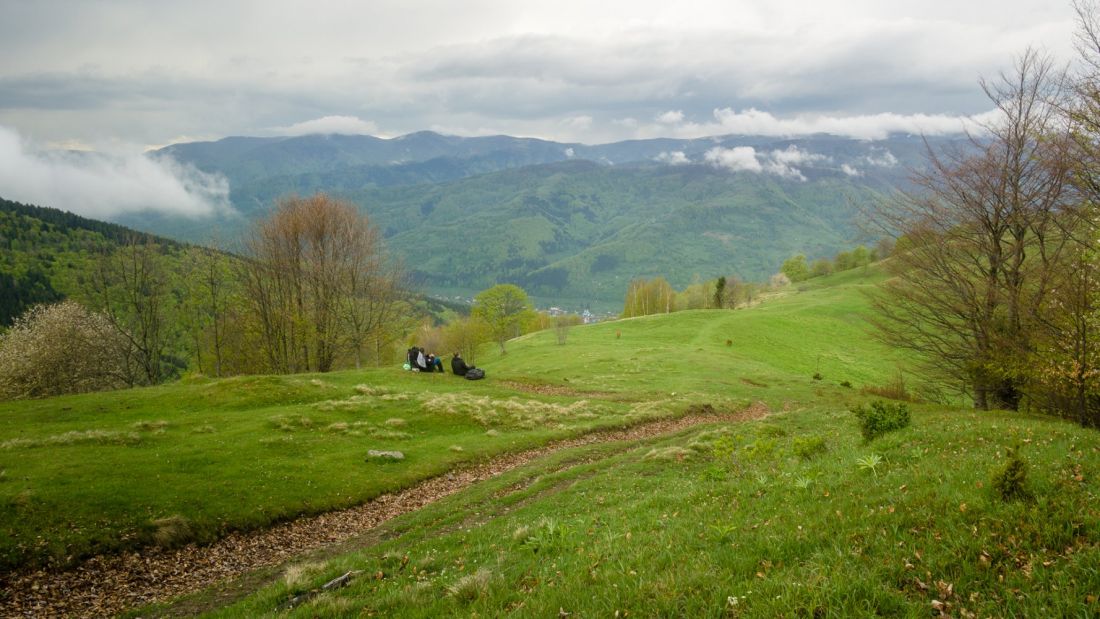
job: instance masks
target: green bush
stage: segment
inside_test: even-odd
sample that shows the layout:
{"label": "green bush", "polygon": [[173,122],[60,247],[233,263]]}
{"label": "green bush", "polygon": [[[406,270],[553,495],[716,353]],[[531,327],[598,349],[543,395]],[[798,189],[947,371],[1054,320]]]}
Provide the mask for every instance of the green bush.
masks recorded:
{"label": "green bush", "polygon": [[1007,502],[1016,500],[1027,501],[1033,497],[1027,487],[1027,463],[1019,456],[1019,446],[1007,449],[1005,466],[995,474],[992,483],[993,487],[1003,501]]}
{"label": "green bush", "polygon": [[827,449],[824,438],[820,436],[814,435],[815,436],[797,437],[792,441],[792,449],[795,455],[804,460],[809,460],[821,453],[824,453]]}
{"label": "green bush", "polygon": [[907,405],[903,403],[889,403],[882,401],[874,401],[867,407],[861,405],[852,410],[859,422],[864,441],[869,442],[889,432],[907,427],[910,422],[910,413]]}

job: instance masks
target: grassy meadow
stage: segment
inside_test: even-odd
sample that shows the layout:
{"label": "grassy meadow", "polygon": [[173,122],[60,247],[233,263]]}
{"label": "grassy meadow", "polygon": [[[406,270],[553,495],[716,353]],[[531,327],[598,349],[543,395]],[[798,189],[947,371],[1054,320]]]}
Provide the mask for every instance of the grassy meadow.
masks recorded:
{"label": "grassy meadow", "polygon": [[[906,360],[870,338],[865,321],[867,289],[883,277],[874,268],[835,274],[741,310],[682,312],[572,328],[564,345],[551,330],[510,341],[507,355],[486,352],[479,361],[489,377],[477,383],[445,375],[416,375],[393,368],[303,376],[189,380],[161,387],[0,405],[0,554],[6,567],[74,558],[88,553],[155,543],[170,545],[358,503],[469,462],[596,429],[682,414],[692,404],[732,410],[762,401],[772,413],[762,422],[706,425],[649,441],[599,444],[561,451],[387,523],[375,541],[352,554],[305,559],[285,567],[274,582],[214,615],[236,617],[280,614],[286,601],[346,572],[357,573],[349,587],[316,595],[290,612],[296,616],[392,615],[639,616],[926,616],[937,611],[959,616],[1096,616],[1100,587],[1099,438],[1096,432],[1046,418],[912,404],[912,425],[865,444],[849,408],[874,399],[862,389],[890,383]],[[1030,500],[1004,503],[993,490],[993,478],[1016,443],[1027,463]],[[367,462],[367,449],[399,449],[404,462]],[[202,593],[186,601],[188,609],[205,608]]]}
{"label": "grassy meadow", "polygon": [[[701,427],[640,444],[609,444],[561,452],[384,525],[377,544],[343,556],[303,560],[284,567],[276,581],[234,605],[211,612],[213,617],[463,616],[682,617],[808,617],[957,616],[1095,617],[1100,611],[1100,516],[1097,492],[1100,458],[1095,434],[1061,421],[920,407],[910,427],[864,445],[850,413],[835,405],[803,407],[759,422]],[[1008,446],[1021,441],[1034,501],[1004,503],[991,487]],[[346,588],[320,593],[286,613],[284,604],[349,571],[357,575]]]}

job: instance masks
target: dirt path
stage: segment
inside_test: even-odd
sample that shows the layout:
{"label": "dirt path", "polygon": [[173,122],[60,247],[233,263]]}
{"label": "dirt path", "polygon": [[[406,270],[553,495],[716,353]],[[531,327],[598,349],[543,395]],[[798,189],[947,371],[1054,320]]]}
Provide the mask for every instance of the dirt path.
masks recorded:
{"label": "dirt path", "polygon": [[554,451],[597,443],[644,439],[715,421],[741,421],[763,417],[768,409],[761,402],[735,413],[695,412],[681,418],[651,422],[620,430],[597,432],[521,452],[499,456],[487,462],[419,482],[410,488],[378,497],[360,506],[295,520],[266,529],[244,533],[234,533],[208,546],[189,546],[176,550],[148,549],[144,551],[93,557],[74,569],[62,572],[37,571],[19,572],[0,576],[4,595],[0,597],[0,617],[102,617],[190,593],[260,568],[275,566],[301,554],[343,542],[400,515],[413,511],[474,484],[516,468]]}

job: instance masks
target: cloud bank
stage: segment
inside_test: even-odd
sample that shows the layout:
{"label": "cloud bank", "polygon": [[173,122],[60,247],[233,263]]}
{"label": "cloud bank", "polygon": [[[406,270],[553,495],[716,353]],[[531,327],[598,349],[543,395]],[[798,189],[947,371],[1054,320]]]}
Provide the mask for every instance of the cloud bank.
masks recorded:
{"label": "cloud bank", "polygon": [[805,114],[782,118],[755,108],[750,108],[740,111],[728,107],[713,110],[712,121],[699,123],[684,119],[683,114],[671,116],[667,113],[658,118],[657,124],[643,128],[638,132],[648,137],[673,136],[683,138],[695,138],[718,135],[753,135],[779,137],[811,135],[821,133],[866,140],[883,139],[894,133],[933,135],[946,135],[964,132],[981,132],[983,124],[993,119],[996,113],[992,111],[970,116],[886,113],[867,115],[837,115]]}
{"label": "cloud bank", "polygon": [[62,209],[93,218],[104,219],[130,212],[153,211],[190,217],[202,217],[230,211],[228,182],[223,176],[207,174],[166,157],[154,158],[135,153],[116,156],[93,153],[59,151],[39,152],[29,148],[15,131],[0,125],[0,196],[11,200]]}
{"label": "cloud bank", "polygon": [[879,137],[890,131],[938,133],[959,126],[961,119],[991,107],[976,82],[1010,66],[1012,57],[1030,45],[1046,48],[1062,62],[1074,58],[1072,3],[1029,0],[931,0],[901,2],[766,0],[702,0],[680,8],[658,0],[545,3],[485,1],[344,2],[339,11],[319,11],[304,2],[272,0],[256,11],[254,3],[203,0],[175,4],[116,0],[108,3],[68,3],[62,12],[51,2],[11,3],[0,31],[0,122],[44,142],[82,141],[163,144],[173,136],[270,135],[275,127],[287,135],[334,132],[373,133],[373,123],[393,136],[433,127],[468,136],[498,133],[593,143],[661,136],[679,137],[734,133],[793,135],[825,131],[855,137]]}
{"label": "cloud bank", "polygon": [[377,135],[378,127],[375,122],[363,120],[355,116],[330,115],[315,119],[297,123],[287,126],[274,128],[272,132],[279,135],[292,136],[298,136],[316,134],[340,134],[363,135]]}

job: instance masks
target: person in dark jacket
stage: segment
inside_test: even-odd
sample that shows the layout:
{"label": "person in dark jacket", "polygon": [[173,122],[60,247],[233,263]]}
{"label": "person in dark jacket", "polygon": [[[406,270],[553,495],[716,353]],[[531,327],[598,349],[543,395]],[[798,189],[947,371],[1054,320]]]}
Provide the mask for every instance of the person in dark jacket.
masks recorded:
{"label": "person in dark jacket", "polygon": [[458,353],[459,352],[455,352],[451,361],[452,372],[456,375],[461,376],[465,376],[468,370],[474,369],[474,366],[468,366]]}

